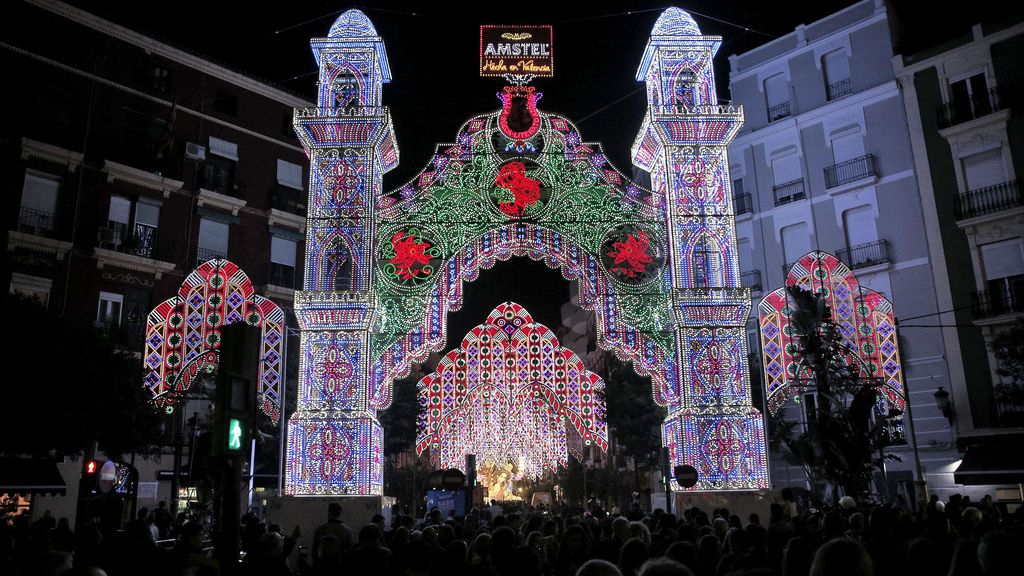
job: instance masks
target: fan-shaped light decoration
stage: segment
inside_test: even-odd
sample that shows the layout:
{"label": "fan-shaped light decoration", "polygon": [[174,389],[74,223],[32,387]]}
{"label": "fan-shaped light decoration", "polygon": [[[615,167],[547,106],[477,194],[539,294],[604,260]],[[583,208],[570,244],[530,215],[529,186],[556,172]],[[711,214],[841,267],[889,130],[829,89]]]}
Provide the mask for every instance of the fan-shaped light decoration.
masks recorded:
{"label": "fan-shaped light decoration", "polygon": [[494,309],[483,323],[467,333],[460,348],[449,352],[440,362],[436,370],[419,382],[420,417],[417,450],[420,454],[429,448],[432,462],[439,468],[462,468],[466,454],[475,454],[479,463],[491,462],[498,466],[512,461],[520,475],[535,477],[568,461],[568,435],[578,435],[584,445],[594,444],[607,450],[607,430],[603,395],[604,384],[600,377],[586,369],[578,356],[570,350],[561,346],[555,334],[546,326],[535,322],[527,310],[516,303],[506,302]]}
{"label": "fan-shaped light decoration", "polygon": [[259,359],[257,406],[276,423],[280,417],[280,386],[283,362],[285,318],[282,310],[273,302],[256,294],[246,273],[234,263],[220,258],[204,262],[185,279],[177,295],[156,306],[148,316],[144,360],[145,371],[144,382],[153,394],[155,404],[169,411],[190,387],[194,378],[203,373],[211,373],[218,364],[222,327],[241,322],[261,328],[262,334]]}
{"label": "fan-shaped light decoration", "polygon": [[[824,296],[832,314],[832,318],[849,352],[857,357],[868,377],[879,379],[882,389],[878,398],[878,407],[882,414],[901,413],[905,410],[904,384],[892,303],[881,294],[863,286],[845,264],[829,253],[814,251],[802,257],[790,270],[786,279],[786,286],[798,286]],[[793,303],[785,288],[779,288],[764,297],[758,306],[768,407],[774,413],[788,400],[793,379],[810,377],[802,371],[795,357],[799,342],[790,325]],[[888,431],[891,441],[899,443],[906,439],[901,418],[894,418]]]}

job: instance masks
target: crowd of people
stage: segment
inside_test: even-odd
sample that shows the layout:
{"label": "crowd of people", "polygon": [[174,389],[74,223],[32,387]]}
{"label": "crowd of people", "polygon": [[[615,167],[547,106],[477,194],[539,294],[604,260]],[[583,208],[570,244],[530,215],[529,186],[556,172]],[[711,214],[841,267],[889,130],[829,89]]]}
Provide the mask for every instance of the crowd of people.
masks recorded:
{"label": "crowd of people", "polygon": [[[944,503],[933,497],[921,512],[911,512],[896,506],[859,504],[847,496],[836,506],[790,514],[781,504],[773,504],[766,520],[754,513],[742,518],[726,509],[702,510],[693,506],[676,515],[658,510],[646,515],[637,505],[627,512],[519,506],[478,506],[463,517],[445,516],[435,509],[422,520],[396,513],[389,526],[380,514],[364,525],[350,527],[344,521],[340,504],[329,504],[326,522],[306,533],[299,526],[287,533],[249,513],[241,519],[238,559],[229,566],[217,560],[199,524],[168,525],[145,510],[123,530],[104,535],[95,524],[85,524],[73,531],[66,520],[47,517],[31,525],[21,519],[11,524],[0,522],[0,574],[43,576],[62,574],[201,576],[205,575],[282,576],[372,575],[389,576],[746,576],[1016,576],[1024,573],[1024,507],[1008,514],[987,498],[977,502],[955,495]],[[158,546],[162,528],[174,534],[173,547]]]}

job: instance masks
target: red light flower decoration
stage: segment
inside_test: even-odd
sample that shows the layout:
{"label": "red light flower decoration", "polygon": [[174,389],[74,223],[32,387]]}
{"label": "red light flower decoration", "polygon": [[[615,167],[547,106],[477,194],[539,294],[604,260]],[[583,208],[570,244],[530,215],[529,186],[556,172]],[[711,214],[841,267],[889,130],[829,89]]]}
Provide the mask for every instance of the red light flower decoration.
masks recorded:
{"label": "red light flower decoration", "polygon": [[634,278],[646,271],[648,265],[654,260],[648,252],[651,243],[645,232],[639,231],[637,236],[631,233],[627,237],[626,242],[614,242],[612,251],[607,254],[614,259],[614,265],[610,271],[614,273],[618,273],[630,278]]}
{"label": "red light flower decoration", "polygon": [[395,266],[397,275],[403,280],[410,280],[420,276],[428,276],[430,272],[429,265],[430,257],[426,252],[431,246],[428,242],[416,239],[412,234],[407,236],[402,232],[396,232],[391,239],[391,243],[396,255],[388,261]]}
{"label": "red light flower decoration", "polygon": [[540,181],[526,176],[526,167],[522,162],[514,161],[502,166],[495,179],[495,184],[499,187],[506,189],[512,192],[514,196],[513,202],[500,202],[498,208],[504,213],[513,217],[521,217],[527,209],[533,206],[539,201],[541,193]]}

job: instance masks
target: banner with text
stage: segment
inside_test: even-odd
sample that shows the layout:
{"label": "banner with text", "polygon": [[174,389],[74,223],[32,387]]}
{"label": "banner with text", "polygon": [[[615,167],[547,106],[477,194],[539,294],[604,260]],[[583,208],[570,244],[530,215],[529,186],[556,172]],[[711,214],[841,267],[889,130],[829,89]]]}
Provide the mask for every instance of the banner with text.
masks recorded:
{"label": "banner with text", "polygon": [[545,77],[553,77],[552,27],[548,25],[481,25],[480,30],[480,76],[527,75]]}

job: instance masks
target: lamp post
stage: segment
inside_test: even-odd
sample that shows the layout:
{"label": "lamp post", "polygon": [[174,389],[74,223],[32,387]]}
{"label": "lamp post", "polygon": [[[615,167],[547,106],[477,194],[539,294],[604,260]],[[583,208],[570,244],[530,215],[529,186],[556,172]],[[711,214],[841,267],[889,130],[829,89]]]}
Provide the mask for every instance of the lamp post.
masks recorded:
{"label": "lamp post", "polygon": [[950,394],[940,386],[933,394],[937,407],[950,424],[951,426],[955,419],[955,415],[950,398]]}

